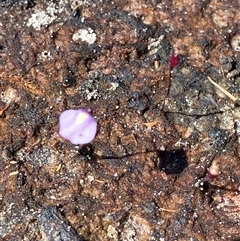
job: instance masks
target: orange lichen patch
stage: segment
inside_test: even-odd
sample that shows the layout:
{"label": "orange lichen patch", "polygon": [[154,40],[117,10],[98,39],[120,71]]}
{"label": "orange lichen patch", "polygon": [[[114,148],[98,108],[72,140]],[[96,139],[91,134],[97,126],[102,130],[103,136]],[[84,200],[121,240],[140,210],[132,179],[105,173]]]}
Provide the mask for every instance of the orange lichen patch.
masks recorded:
{"label": "orange lichen patch", "polygon": [[23,86],[31,93],[35,95],[41,95],[43,92],[40,86],[35,83],[34,83],[31,81],[26,80],[23,82]]}
{"label": "orange lichen patch", "polygon": [[[39,85],[37,81],[34,81],[23,77],[19,75],[10,75],[4,78],[6,82],[11,82],[15,85],[17,85],[21,88],[19,89],[25,89],[31,93],[35,95],[41,95],[44,93],[43,88]],[[20,101],[21,97],[20,92],[16,90],[13,89],[15,92],[14,98],[12,98],[12,101],[16,102]]]}

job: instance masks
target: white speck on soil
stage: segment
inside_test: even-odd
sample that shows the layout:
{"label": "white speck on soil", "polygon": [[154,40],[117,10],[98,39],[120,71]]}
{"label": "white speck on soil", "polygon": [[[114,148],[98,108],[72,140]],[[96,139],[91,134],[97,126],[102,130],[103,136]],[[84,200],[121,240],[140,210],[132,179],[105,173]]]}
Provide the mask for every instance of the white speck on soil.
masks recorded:
{"label": "white speck on soil", "polygon": [[73,34],[72,39],[74,41],[78,41],[80,39],[83,41],[85,41],[90,44],[93,44],[96,40],[97,37],[95,31],[94,33],[93,29],[89,28],[87,29],[80,29],[76,32]]}

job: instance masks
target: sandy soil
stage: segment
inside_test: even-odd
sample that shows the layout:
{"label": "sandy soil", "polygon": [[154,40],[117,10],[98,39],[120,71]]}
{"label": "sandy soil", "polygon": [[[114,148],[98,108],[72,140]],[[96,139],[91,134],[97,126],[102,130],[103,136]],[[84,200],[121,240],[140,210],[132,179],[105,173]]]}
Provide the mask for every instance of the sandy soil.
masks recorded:
{"label": "sandy soil", "polygon": [[[0,2],[0,188],[0,239],[4,241],[29,240],[53,241],[57,240],[114,241],[197,241],[240,240],[240,112],[238,98],[240,94],[240,0],[178,0],[129,0],[107,1],[84,0],[78,1],[9,0]],[[58,135],[58,118],[61,112],[67,109],[90,108],[98,123],[98,133],[91,144],[75,146]],[[170,60],[175,53],[180,62],[171,69]],[[208,76],[232,96],[228,96],[209,81]],[[212,171],[217,173],[214,177]]]}

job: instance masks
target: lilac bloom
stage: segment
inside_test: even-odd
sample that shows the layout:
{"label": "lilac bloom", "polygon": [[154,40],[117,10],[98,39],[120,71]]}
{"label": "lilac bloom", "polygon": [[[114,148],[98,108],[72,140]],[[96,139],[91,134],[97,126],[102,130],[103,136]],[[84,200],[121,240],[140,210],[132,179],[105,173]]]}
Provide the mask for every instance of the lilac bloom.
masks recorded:
{"label": "lilac bloom", "polygon": [[59,133],[64,139],[68,140],[73,144],[75,145],[84,144],[90,143],[95,137],[97,130],[97,123],[93,116],[85,109],[79,109],[75,110],[71,109],[70,110],[66,110],[61,113],[59,119]]}

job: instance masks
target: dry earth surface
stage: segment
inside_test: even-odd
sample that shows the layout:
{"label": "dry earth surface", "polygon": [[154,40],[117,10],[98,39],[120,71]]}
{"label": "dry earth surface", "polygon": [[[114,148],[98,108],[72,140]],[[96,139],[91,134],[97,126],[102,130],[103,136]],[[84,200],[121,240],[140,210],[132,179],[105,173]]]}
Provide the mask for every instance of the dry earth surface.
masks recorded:
{"label": "dry earth surface", "polygon": [[[240,240],[240,112],[238,101],[232,100],[210,82],[208,76],[238,99],[240,92],[240,0],[101,0],[65,0],[0,0],[0,206],[0,240],[13,241],[19,240],[66,241],[70,240],[101,241],[197,241]],[[58,116],[64,109],[91,108],[98,123],[98,133],[93,143],[82,146],[75,146],[58,135]],[[178,54],[180,63],[171,70],[169,64],[171,54]],[[211,178],[207,169],[214,164],[221,172],[216,178]]]}

